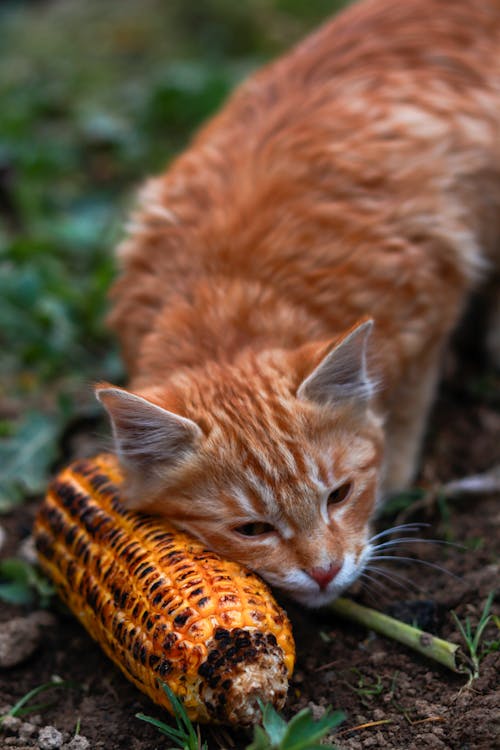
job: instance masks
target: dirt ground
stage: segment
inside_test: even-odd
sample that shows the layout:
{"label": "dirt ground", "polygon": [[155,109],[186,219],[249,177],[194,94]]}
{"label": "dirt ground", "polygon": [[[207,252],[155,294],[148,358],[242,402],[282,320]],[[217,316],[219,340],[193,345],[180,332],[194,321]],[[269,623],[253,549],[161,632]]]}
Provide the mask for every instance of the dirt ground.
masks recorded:
{"label": "dirt ground", "polygon": [[[296,670],[290,686],[286,716],[309,704],[318,716],[329,705],[344,711],[346,718],[335,737],[329,738],[342,750],[361,750],[365,748],[394,748],[398,750],[492,750],[500,745],[500,652],[492,650],[481,662],[479,678],[466,688],[466,679],[434,664],[395,643],[335,618],[327,612],[307,612],[287,602],[283,602],[293,623],[298,653]],[[79,684],[78,688],[53,691],[53,703],[40,711],[42,717],[24,718],[36,726],[22,730],[16,722],[0,733],[0,748],[36,746],[39,726],[54,725],[68,742],[78,725],[90,748],[144,750],[171,746],[157,731],[134,717],[138,710],[161,718],[161,711],[126,681],[74,619],[53,607],[53,622],[45,627],[38,650],[22,664],[0,672],[0,707],[10,705],[32,688],[56,675]],[[428,538],[446,539],[464,547],[416,543],[400,553],[438,564],[457,577],[420,564],[386,563],[386,571],[408,578],[399,585],[381,576],[372,586],[354,590],[357,600],[402,617],[407,612],[411,621],[422,616],[424,628],[458,643],[460,639],[450,611],[476,624],[488,595],[499,583],[500,510],[498,495],[485,495],[421,507],[377,522],[380,530],[406,519],[431,524],[421,533]],[[420,483],[426,485],[486,470],[499,461],[500,432],[499,381],[478,366],[464,365],[464,359],[450,358],[427,442]],[[7,532],[7,543],[1,553],[12,556],[28,534],[37,504],[35,500],[1,521]],[[204,728],[203,733],[211,748],[235,748],[243,750],[250,736],[225,729]],[[91,447],[95,431],[87,425],[83,431],[76,426],[70,440],[70,453]],[[28,615],[27,609],[1,604],[0,608],[2,627],[14,617]],[[492,621],[484,634],[484,642],[499,641],[500,633]],[[468,352],[466,362],[476,355]]]}

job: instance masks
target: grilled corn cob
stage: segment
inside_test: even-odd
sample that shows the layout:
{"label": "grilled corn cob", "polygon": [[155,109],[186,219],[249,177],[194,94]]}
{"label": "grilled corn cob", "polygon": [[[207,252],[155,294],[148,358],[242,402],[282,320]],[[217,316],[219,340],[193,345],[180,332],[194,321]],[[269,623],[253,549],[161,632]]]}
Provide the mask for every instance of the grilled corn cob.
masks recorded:
{"label": "grilled corn cob", "polygon": [[119,492],[121,477],[115,457],[106,454],[72,464],[53,481],[35,522],[35,539],[41,566],[54,581],[63,600],[128,679],[160,705],[171,708],[160,683],[165,682],[183,702],[190,719],[247,725],[260,719],[257,698],[282,708],[294,662],[294,646],[287,615],[277,606],[265,584],[252,573],[204,548],[201,543],[151,517],[126,511],[121,504]]}

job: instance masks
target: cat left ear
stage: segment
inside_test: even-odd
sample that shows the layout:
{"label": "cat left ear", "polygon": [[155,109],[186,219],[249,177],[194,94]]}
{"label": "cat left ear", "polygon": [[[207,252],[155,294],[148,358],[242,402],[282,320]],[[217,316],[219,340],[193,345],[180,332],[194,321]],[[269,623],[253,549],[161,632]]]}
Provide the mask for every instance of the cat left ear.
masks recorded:
{"label": "cat left ear", "polygon": [[154,490],[156,484],[167,478],[169,473],[176,470],[195,450],[203,434],[198,425],[191,420],[171,412],[138,395],[119,388],[103,386],[96,388],[96,396],[104,406],[110,418],[117,453],[128,477],[126,492],[127,507],[140,508],[145,504],[143,498]]}
{"label": "cat left ear", "polygon": [[297,398],[309,400],[322,405],[339,403],[350,401],[361,403],[366,403],[372,395],[374,390],[374,382],[369,376],[367,370],[367,348],[373,327],[373,320],[368,320],[359,325],[351,331],[326,354],[319,364],[313,371],[300,385],[297,392]]}

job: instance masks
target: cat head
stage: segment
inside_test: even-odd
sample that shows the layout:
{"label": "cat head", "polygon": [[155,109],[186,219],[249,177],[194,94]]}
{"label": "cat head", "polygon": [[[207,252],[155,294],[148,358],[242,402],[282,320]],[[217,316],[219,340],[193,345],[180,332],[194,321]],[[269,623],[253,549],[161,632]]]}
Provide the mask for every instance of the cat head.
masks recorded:
{"label": "cat head", "polygon": [[357,578],[369,556],[369,525],[377,499],[382,449],[381,421],[372,410],[374,385],[367,371],[367,344],[373,324],[368,320],[332,344],[309,344],[295,351],[272,350],[255,354],[248,351],[232,364],[207,364],[198,370],[177,371],[164,385],[136,393],[100,384],[95,391],[109,413],[118,455],[125,472],[124,497],[128,508],[159,514],[195,536],[222,555],[254,569],[271,584],[307,606],[319,606],[334,598]]}

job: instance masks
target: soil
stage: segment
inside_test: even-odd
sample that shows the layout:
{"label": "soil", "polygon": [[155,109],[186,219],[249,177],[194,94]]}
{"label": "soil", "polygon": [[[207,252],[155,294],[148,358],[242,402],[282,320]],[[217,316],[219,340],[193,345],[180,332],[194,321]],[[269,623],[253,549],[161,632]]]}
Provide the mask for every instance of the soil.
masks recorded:
{"label": "soil", "polygon": [[[330,741],[343,750],[390,748],[413,750],[491,750],[500,746],[500,652],[493,650],[500,637],[497,624],[492,620],[484,633],[483,647],[488,644],[491,652],[482,657],[479,677],[468,685],[466,676],[454,674],[398,644],[334,617],[331,613],[306,611],[288,602],[283,602],[293,623],[297,647],[297,663],[285,712],[287,718],[306,705],[319,717],[327,705],[344,711],[346,719]],[[416,543],[400,553],[442,566],[442,570],[415,563],[386,563],[387,574],[407,577],[404,581],[379,577],[370,585],[349,592],[361,602],[396,615],[422,621],[423,626],[442,637],[458,643],[460,639],[451,611],[476,626],[489,593],[499,584],[500,507],[498,494],[487,494],[438,503],[430,501],[378,522],[380,530],[403,521],[418,521],[430,524],[419,535],[434,539],[445,539],[461,546]],[[163,713],[124,678],[73,618],[52,605],[54,622],[40,630],[39,647],[24,663],[0,671],[0,707],[12,704],[29,690],[56,675],[76,683],[78,688],[53,691],[51,704],[40,711],[41,717],[22,719],[32,724],[21,731],[15,722],[0,735],[0,748],[37,746],[38,726],[53,725],[68,742],[78,725],[90,748],[148,750],[171,747],[168,740],[134,716],[138,711],[165,719]],[[468,352],[466,358],[451,358],[431,424],[420,479],[424,486],[490,469],[499,459],[500,431],[499,380],[476,365],[470,365],[476,354]],[[13,555],[29,532],[37,504],[33,500],[2,521],[8,536],[2,555]],[[227,729],[206,727],[201,732],[211,748],[245,748],[250,735]],[[31,613],[27,608],[1,605],[0,622]],[[93,444],[89,425],[75,434],[74,445]]]}

